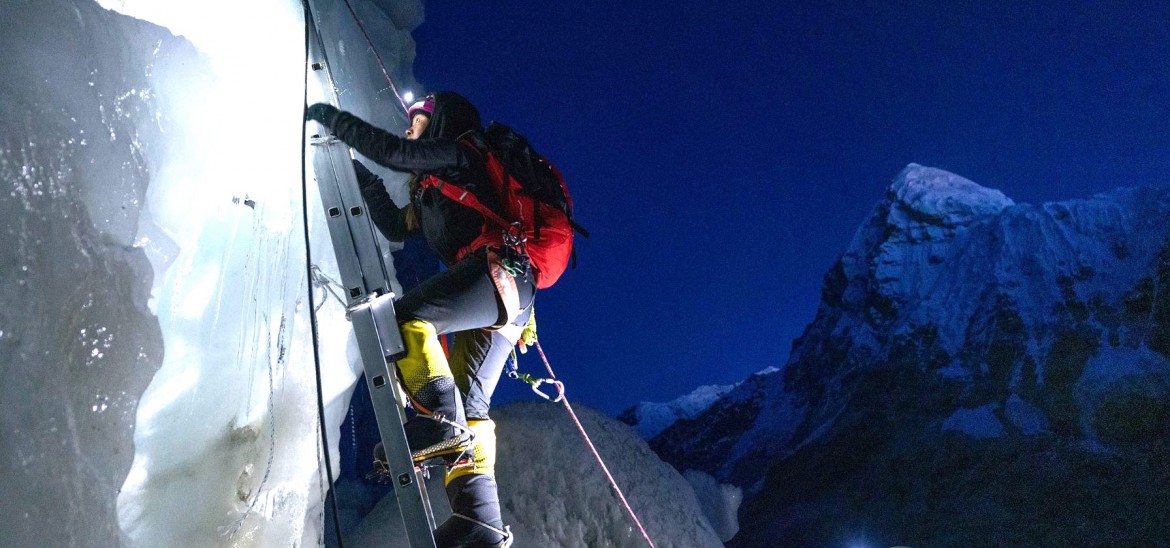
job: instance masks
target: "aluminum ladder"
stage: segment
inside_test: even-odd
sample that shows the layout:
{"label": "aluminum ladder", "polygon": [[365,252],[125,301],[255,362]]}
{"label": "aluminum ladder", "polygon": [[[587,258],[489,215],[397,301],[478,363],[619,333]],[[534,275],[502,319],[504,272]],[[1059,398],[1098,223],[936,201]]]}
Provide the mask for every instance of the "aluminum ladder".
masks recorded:
{"label": "aluminum ladder", "polygon": [[[361,194],[352,163],[353,159],[349,146],[322,130],[320,134],[311,137],[313,167],[347,303],[347,318],[351,321],[358,345],[382,443],[386,451],[393,487],[391,495],[395,497],[411,548],[436,548],[433,534],[434,522],[423,474],[414,465],[403,427],[405,405],[404,396],[398,388],[394,370],[395,362],[406,353],[394,310],[393,295],[372,222]],[[307,0],[310,8],[306,18],[309,35],[308,69],[334,104],[338,106],[331,72],[313,1]]]}

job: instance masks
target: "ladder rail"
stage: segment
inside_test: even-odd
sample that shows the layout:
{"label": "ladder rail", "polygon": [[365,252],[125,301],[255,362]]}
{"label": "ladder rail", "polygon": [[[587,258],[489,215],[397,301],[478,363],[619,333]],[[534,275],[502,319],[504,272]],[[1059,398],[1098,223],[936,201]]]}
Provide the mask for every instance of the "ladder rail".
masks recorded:
{"label": "ladder rail", "polygon": [[[310,140],[314,171],[347,302],[347,317],[352,323],[382,442],[386,452],[393,486],[392,490],[411,548],[434,548],[434,520],[423,475],[415,468],[403,426],[406,402],[397,385],[394,369],[396,361],[406,353],[394,310],[393,295],[371,220],[361,195],[352,163],[353,157],[349,147],[334,137],[321,132]],[[316,9],[309,9],[312,15],[305,20],[315,40],[311,40],[308,54],[310,69],[334,104],[339,106]],[[315,0],[306,0],[314,8]]]}

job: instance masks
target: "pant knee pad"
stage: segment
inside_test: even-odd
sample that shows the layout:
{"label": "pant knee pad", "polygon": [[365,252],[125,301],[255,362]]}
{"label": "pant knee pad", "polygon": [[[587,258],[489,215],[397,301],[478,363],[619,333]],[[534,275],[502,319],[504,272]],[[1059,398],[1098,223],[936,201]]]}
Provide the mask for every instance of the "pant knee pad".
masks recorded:
{"label": "pant knee pad", "polygon": [[450,379],[453,387],[453,375],[433,325],[425,320],[411,320],[399,325],[406,350],[406,355],[396,363],[408,392],[417,397],[423,389],[439,380],[439,384],[446,385],[441,379]]}

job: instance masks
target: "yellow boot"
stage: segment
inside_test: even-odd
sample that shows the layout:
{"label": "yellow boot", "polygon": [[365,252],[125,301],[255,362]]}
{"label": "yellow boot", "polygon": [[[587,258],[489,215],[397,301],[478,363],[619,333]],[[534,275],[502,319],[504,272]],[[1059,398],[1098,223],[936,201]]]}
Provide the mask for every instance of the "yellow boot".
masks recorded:
{"label": "yellow boot", "polygon": [[494,421],[471,419],[468,426],[476,433],[472,462],[447,469],[446,488],[453,514],[434,531],[437,547],[461,546],[486,547],[500,548],[510,546],[513,540],[511,529],[503,524],[494,472],[496,454]]}

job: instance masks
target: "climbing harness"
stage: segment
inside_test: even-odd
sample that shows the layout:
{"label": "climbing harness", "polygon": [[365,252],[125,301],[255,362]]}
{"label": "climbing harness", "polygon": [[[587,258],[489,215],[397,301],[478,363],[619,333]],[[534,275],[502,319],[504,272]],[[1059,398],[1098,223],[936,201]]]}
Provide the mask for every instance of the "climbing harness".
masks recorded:
{"label": "climbing harness", "polygon": [[520,222],[512,222],[507,229],[502,231],[503,249],[501,264],[507,273],[518,278],[525,276],[528,272],[531,265],[531,259],[526,250],[527,238],[523,236],[523,231]]}

